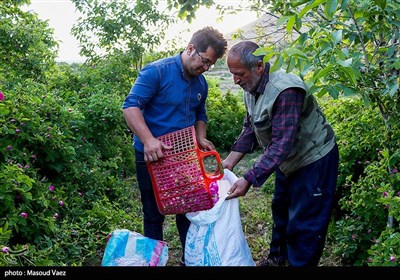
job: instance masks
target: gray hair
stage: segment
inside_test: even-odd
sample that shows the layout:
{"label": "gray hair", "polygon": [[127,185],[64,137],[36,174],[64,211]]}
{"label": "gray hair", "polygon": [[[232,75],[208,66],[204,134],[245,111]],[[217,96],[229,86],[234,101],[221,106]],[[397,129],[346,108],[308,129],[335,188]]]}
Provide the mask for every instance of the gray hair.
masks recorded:
{"label": "gray hair", "polygon": [[254,42],[250,41],[241,41],[231,47],[228,53],[228,57],[235,58],[239,57],[241,62],[246,68],[250,70],[257,66],[257,65],[260,60],[263,61],[263,55],[256,56],[253,54],[259,47],[259,45]]}

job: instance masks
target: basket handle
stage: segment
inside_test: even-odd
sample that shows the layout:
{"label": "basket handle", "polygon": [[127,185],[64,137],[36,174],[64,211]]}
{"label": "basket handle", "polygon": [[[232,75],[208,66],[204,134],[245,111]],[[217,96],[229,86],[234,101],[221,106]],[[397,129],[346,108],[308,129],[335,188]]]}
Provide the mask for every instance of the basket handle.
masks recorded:
{"label": "basket handle", "polygon": [[[223,170],[221,161],[220,156],[218,152],[214,150],[208,151],[203,151],[199,149],[197,149],[203,174],[209,183],[212,181],[221,179],[222,178],[224,174],[224,170]],[[217,166],[214,173],[210,173],[206,171],[203,160],[207,157],[208,157],[213,155],[216,159]]]}

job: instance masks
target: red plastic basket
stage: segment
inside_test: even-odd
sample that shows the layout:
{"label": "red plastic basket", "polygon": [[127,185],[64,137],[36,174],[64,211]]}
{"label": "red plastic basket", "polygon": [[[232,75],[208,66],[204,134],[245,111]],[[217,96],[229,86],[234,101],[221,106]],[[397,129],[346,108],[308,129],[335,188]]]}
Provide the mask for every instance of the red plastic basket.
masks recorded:
{"label": "red plastic basket", "polygon": [[[215,193],[210,187],[211,183],[223,177],[223,171],[219,154],[215,151],[201,151],[198,147],[195,135],[195,128],[192,126],[159,137],[157,138],[165,144],[173,147],[172,149],[164,150],[164,157],[155,162],[148,163],[147,166],[150,174],[157,203],[160,212],[165,215],[172,214],[181,214],[203,210],[207,210],[213,207],[216,202]],[[215,173],[208,173],[205,168],[204,163],[204,158],[214,156],[218,165],[215,169]]]}

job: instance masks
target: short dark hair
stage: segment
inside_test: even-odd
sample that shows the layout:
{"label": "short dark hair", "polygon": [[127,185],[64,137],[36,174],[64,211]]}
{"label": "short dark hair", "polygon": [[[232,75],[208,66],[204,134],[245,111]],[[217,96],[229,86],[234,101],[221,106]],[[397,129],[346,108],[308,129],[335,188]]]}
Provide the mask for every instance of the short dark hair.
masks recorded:
{"label": "short dark hair", "polygon": [[257,65],[260,60],[263,61],[263,55],[256,56],[253,54],[259,47],[260,46],[256,43],[251,41],[241,41],[231,47],[228,53],[228,57],[239,57],[242,63],[246,68],[251,69],[257,66]]}
{"label": "short dark hair", "polygon": [[224,37],[222,33],[212,27],[208,26],[201,29],[195,32],[192,37],[189,43],[193,44],[198,51],[202,52],[206,52],[208,47],[210,47],[214,49],[216,53],[218,58],[220,58],[226,53],[227,49],[227,41]]}

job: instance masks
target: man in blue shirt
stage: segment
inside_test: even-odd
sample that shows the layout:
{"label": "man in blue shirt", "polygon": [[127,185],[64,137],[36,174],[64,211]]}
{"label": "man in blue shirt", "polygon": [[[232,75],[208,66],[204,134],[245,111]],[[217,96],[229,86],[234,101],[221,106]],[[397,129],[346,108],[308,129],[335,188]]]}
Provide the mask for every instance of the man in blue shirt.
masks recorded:
{"label": "man in blue shirt", "polygon": [[[156,161],[163,157],[163,150],[170,148],[159,141],[156,137],[191,126],[195,127],[197,142],[201,149],[208,150],[215,150],[214,146],[206,137],[206,126],[207,122],[206,107],[206,100],[208,93],[208,86],[203,73],[211,69],[214,64],[227,52],[227,41],[220,32],[210,27],[206,27],[194,33],[185,50],[174,56],[158,60],[147,65],[140,71],[139,75],[131,89],[122,106],[124,117],[128,126],[133,133],[133,146],[135,150],[135,158],[137,177],[139,186],[144,217],[144,236],[163,241],[163,225],[165,216],[159,212],[156,202],[152,185],[146,162]],[[184,214],[176,214],[176,223],[183,251],[182,261],[184,265],[184,252],[186,236],[190,223]]]}

